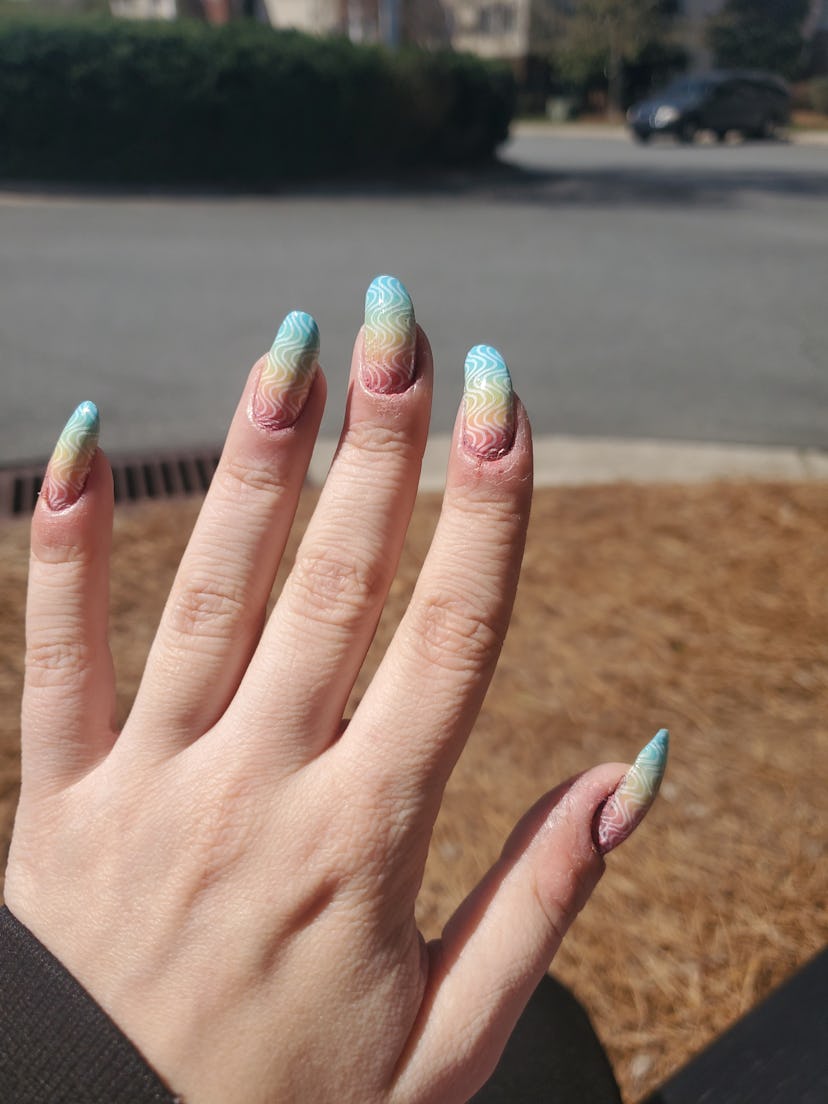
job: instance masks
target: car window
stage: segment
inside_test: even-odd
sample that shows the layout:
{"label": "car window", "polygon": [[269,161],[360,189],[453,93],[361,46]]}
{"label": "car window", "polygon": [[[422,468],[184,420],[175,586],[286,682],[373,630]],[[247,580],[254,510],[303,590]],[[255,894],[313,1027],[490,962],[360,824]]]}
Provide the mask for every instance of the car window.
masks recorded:
{"label": "car window", "polygon": [[695,78],[685,78],[671,82],[665,90],[666,93],[677,95],[697,95],[706,93],[715,86],[715,82],[707,80]]}

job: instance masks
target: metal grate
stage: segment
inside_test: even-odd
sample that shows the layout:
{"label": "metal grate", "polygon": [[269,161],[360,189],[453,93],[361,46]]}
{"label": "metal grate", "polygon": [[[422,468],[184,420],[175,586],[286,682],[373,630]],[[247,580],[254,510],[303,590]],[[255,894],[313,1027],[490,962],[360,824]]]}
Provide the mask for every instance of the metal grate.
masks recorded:
{"label": "metal grate", "polygon": [[[182,452],[160,452],[110,457],[113,476],[115,502],[121,502],[178,497],[206,492],[221,456],[218,448]],[[0,517],[30,515],[36,503],[46,466],[46,461],[41,463],[0,468]]]}

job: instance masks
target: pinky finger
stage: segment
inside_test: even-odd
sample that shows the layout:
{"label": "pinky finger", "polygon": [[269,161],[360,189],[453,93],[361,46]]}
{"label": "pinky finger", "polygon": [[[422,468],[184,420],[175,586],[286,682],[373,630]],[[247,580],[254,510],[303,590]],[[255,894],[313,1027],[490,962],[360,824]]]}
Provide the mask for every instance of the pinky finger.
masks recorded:
{"label": "pinky finger", "polygon": [[92,767],[110,747],[113,741],[114,677],[107,637],[109,570],[113,501],[111,469],[104,455],[97,449],[99,418],[95,405],[87,402],[76,408],[59,439],[47,469],[40,498],[33,517],[26,623],[26,675],[23,700],[23,786],[54,788],[67,783]]}
{"label": "pinky finger", "polygon": [[[466,1101],[491,1075],[514,1025],[561,943],[565,933],[596,886],[604,870],[603,855],[632,832],[653,802],[666,764],[667,734],[663,730],[647,745],[630,770],[617,763],[598,767],[559,787],[535,806],[515,829],[498,862],[448,922],[441,939],[430,946],[431,966],[428,987],[419,1021],[399,1068],[396,1100],[444,1103]],[[416,1084],[429,1083],[428,1095],[407,1090]]]}

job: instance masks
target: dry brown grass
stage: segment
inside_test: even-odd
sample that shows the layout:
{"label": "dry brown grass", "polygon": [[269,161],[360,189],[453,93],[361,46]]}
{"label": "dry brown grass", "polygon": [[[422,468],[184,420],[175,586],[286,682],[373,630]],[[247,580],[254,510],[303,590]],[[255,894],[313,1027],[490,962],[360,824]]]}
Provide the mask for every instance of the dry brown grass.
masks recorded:
{"label": "dry brown grass", "polygon": [[[583,999],[610,1054],[627,1100],[637,1100],[822,946],[828,933],[824,800],[828,747],[828,552],[828,485],[738,484],[686,487],[626,486],[544,490],[537,493],[521,589],[510,635],[483,715],[450,784],[435,833],[419,911],[426,934],[432,934],[493,859],[514,821],[547,787],[597,761],[629,758],[661,724],[671,728],[673,756],[661,798],[643,829],[608,860],[609,871],[555,963],[555,972]],[[165,593],[198,504],[186,502],[120,510],[116,525],[112,636],[119,675],[121,713],[128,709]],[[14,522],[0,536],[3,563],[0,689],[0,818],[8,834],[17,784],[17,708],[21,668],[26,526]],[[360,693],[407,600],[438,514],[438,497],[426,495],[419,502],[401,568],[356,696]],[[299,512],[300,530],[315,498],[309,491]]]}

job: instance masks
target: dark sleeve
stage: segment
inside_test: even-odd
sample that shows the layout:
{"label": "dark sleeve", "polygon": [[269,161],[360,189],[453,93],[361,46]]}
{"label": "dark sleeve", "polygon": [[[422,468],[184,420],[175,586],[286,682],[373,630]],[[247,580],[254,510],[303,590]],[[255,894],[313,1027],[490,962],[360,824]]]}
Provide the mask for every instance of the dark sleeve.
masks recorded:
{"label": "dark sleeve", "polygon": [[0,910],[0,1100],[7,1104],[181,1104],[180,1099],[171,1093],[129,1040],[64,967],[5,907]]}

